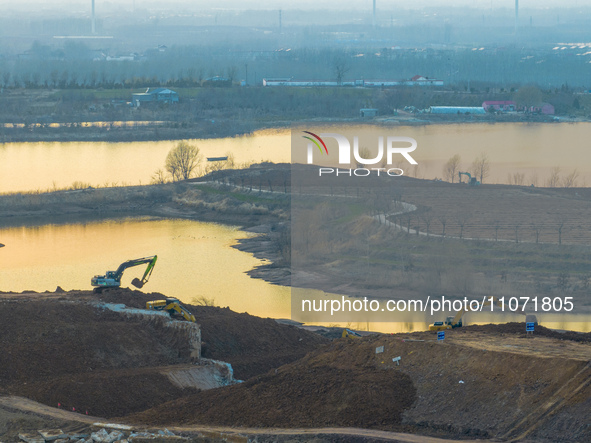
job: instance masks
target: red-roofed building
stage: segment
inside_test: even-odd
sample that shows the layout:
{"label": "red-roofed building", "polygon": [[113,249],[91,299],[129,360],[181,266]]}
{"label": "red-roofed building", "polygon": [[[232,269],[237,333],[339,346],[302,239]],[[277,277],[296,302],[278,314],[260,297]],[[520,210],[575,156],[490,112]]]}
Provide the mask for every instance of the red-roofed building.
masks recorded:
{"label": "red-roofed building", "polygon": [[516,110],[516,103],[513,101],[484,101],[482,106],[487,113],[491,108],[496,111],[500,111],[507,112]]}

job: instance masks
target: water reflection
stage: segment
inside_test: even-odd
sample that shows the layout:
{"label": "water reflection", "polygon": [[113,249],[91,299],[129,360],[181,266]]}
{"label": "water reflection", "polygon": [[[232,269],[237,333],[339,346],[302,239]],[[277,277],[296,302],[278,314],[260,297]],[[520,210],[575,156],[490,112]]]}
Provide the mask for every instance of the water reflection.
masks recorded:
{"label": "water reflection", "polygon": [[[139,219],[135,218],[78,224],[51,225],[9,228],[0,230],[0,239],[6,246],[0,255],[0,291],[53,290],[59,285],[64,289],[91,289],[90,280],[93,275],[116,269],[125,260],[158,254],[158,262],[149,283],[144,287],[144,291],[153,291],[176,297],[185,302],[201,296],[214,300],[216,305],[264,317],[289,317],[289,288],[269,284],[261,280],[250,278],[245,272],[264,262],[231,247],[237,239],[250,235],[233,227],[209,223],[181,220]],[[122,286],[130,287],[131,280],[144,272],[142,268],[129,268],[122,277]]]}
{"label": "water reflection", "polygon": [[[78,289],[91,290],[90,280],[93,275],[116,269],[125,260],[158,254],[158,262],[150,280],[143,291],[159,292],[190,304],[194,298],[203,297],[214,301],[216,305],[262,317],[291,318],[291,290],[287,287],[273,285],[261,280],[250,278],[245,272],[265,262],[231,247],[238,239],[251,235],[231,226],[184,220],[164,220],[144,217],[62,224],[0,228],[0,242],[7,245],[0,250],[0,291],[53,291],[58,285],[67,290]],[[313,322],[325,326],[335,326],[391,333],[427,330],[429,322],[422,318],[410,318],[404,322],[382,322],[368,321],[351,323],[335,322]],[[541,324],[552,328],[591,331],[590,317],[538,315]],[[501,323],[511,321],[523,321],[523,315],[468,314],[465,319],[467,324]],[[128,268],[122,279],[122,286],[130,287],[131,280],[142,275],[144,268]],[[319,291],[305,290],[312,294]]]}

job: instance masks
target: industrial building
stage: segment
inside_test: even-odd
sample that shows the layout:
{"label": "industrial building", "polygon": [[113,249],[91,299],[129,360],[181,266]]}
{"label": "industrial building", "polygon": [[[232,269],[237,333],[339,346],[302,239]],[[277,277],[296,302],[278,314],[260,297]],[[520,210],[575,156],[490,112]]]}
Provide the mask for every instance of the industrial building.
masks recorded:
{"label": "industrial building", "polygon": [[164,103],[169,104],[178,103],[179,99],[178,93],[169,89],[165,88],[157,88],[152,90],[148,89],[145,93],[136,93],[132,94],[132,104],[134,107],[138,107],[143,104],[150,103]]}
{"label": "industrial building", "polygon": [[483,107],[471,107],[449,106],[431,106],[428,111],[432,114],[456,114],[460,115],[481,114],[487,114]]}
{"label": "industrial building", "polygon": [[512,101],[484,101],[482,104],[483,109],[488,112],[492,109],[496,111],[507,112],[512,112],[516,111],[516,102]]}

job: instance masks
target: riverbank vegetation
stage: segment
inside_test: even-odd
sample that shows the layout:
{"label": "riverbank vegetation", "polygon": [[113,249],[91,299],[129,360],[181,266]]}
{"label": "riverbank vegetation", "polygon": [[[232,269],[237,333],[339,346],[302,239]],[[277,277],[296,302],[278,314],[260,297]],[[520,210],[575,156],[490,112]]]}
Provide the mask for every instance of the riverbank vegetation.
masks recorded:
{"label": "riverbank vegetation", "polygon": [[[331,121],[369,121],[360,117],[360,108],[374,108],[378,110],[378,117],[370,120],[374,124],[384,120],[388,125],[398,121],[404,124],[418,124],[456,122],[553,121],[552,116],[517,113],[474,115],[436,115],[403,111],[406,109],[421,110],[433,106],[481,106],[485,100],[513,100],[519,97],[516,89],[462,90],[439,89],[420,86],[385,89],[344,87],[324,88],[318,87],[298,88],[290,87],[234,86],[230,88],[184,87],[174,89],[179,95],[179,102],[174,104],[151,104],[133,107],[129,104],[136,89],[99,90],[95,89],[72,90],[32,89],[15,88],[4,90],[0,95],[0,142],[25,141],[91,141],[95,140],[116,141],[177,139],[221,137],[247,133],[264,128],[289,126],[292,122],[316,120]],[[587,119],[591,112],[591,95],[567,89],[546,90],[538,89],[541,100],[552,104],[557,115],[571,119]]]}

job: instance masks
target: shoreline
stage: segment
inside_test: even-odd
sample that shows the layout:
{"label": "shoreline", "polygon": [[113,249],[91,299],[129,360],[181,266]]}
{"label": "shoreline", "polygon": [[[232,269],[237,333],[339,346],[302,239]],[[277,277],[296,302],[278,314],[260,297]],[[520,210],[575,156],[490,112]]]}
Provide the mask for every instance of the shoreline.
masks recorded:
{"label": "shoreline", "polygon": [[468,124],[494,124],[511,123],[534,124],[580,123],[591,121],[587,119],[521,114],[472,116],[438,115],[420,114],[416,116],[410,114],[401,116],[382,116],[369,119],[365,118],[315,118],[307,119],[256,121],[237,120],[229,118],[188,123],[162,123],[155,120],[153,125],[132,126],[114,126],[107,128],[80,126],[83,122],[71,123],[75,126],[54,128],[48,127],[49,123],[42,127],[18,127],[12,128],[0,127],[0,143],[16,143],[53,142],[57,143],[78,142],[136,142],[196,139],[206,139],[238,137],[252,134],[257,131],[268,130],[288,129],[294,125],[309,124],[345,124],[383,126],[418,126]]}

